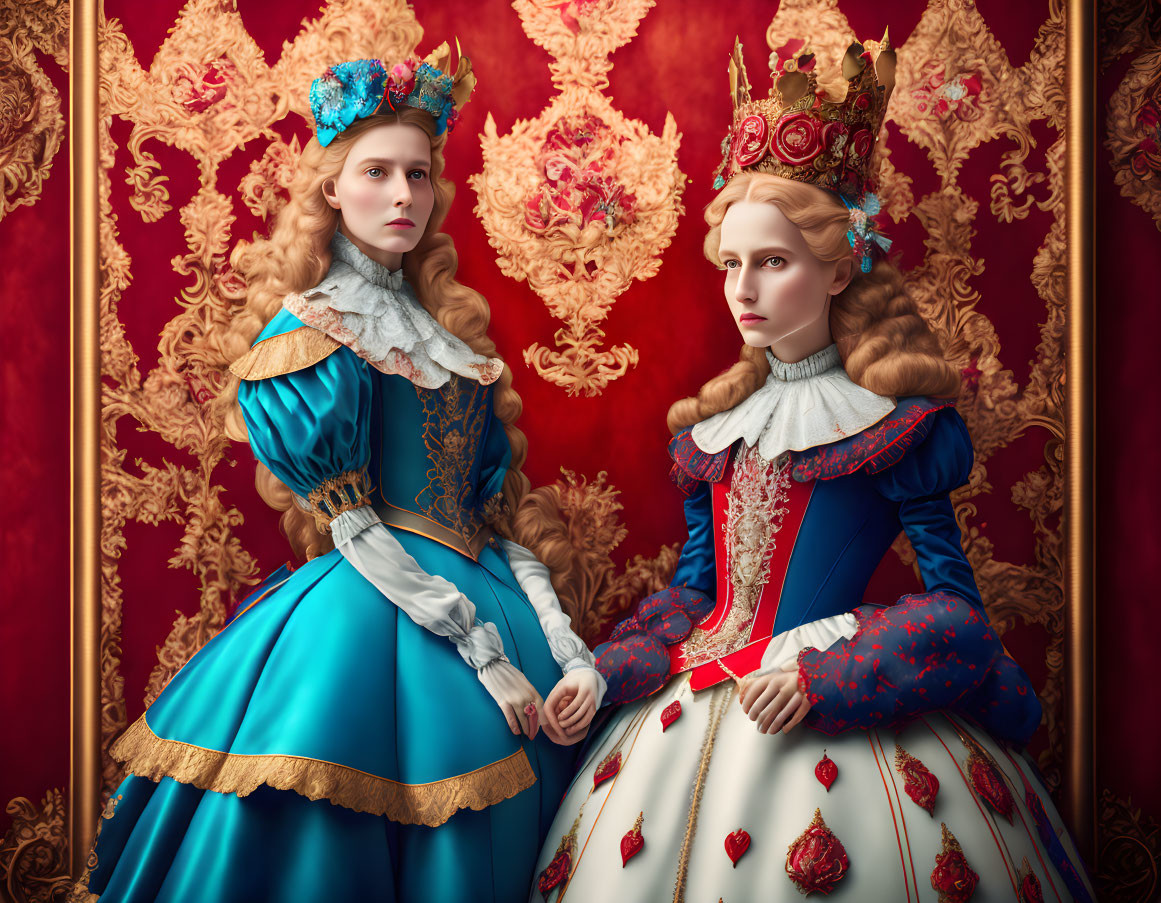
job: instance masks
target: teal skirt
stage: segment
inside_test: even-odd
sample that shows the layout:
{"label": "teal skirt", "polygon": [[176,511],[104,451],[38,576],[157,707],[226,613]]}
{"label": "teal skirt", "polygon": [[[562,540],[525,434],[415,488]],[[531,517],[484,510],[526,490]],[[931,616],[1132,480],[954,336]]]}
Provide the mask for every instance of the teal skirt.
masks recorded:
{"label": "teal skirt", "polygon": [[[526,898],[535,858],[572,771],[574,750],[553,745],[541,732],[533,742],[512,734],[501,711],[449,640],[418,627],[334,551],[309,562],[237,617],[178,672],[146,712],[113,749],[131,773],[110,800],[90,861],[85,889],[103,901],[217,901],[409,900],[501,901]],[[487,547],[477,563],[422,536],[394,533],[425,570],[449,579],[476,604],[478,618],[495,624],[510,658],[545,698],[561,676],[535,614],[499,551]]]}

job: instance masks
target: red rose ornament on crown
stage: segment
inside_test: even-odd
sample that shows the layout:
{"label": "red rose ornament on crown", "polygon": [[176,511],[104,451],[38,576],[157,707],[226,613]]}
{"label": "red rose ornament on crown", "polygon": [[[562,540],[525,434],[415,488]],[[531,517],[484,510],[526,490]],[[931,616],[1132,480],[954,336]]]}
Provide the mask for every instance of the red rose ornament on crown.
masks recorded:
{"label": "red rose ornament on crown", "polygon": [[735,175],[744,170],[764,172],[828,189],[856,201],[875,189],[871,158],[895,80],[895,55],[886,32],[881,42],[851,43],[842,61],[842,73],[847,82],[847,94],[842,100],[833,100],[818,91],[815,57],[804,40],[792,40],[770,54],[773,86],[767,98],[753,99],[738,39],[728,66],[734,117],[730,131],[722,143],[723,159],[715,173],[714,189],[721,189]]}

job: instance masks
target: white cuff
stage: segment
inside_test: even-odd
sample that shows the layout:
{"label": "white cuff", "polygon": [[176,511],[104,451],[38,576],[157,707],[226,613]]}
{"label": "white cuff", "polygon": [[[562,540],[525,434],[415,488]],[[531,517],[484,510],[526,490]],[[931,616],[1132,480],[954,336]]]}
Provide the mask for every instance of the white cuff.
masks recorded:
{"label": "white cuff", "polygon": [[476,620],[475,606],[449,580],[426,572],[370,508],[363,507],[340,514],[331,524],[337,551],[368,581],[418,625],[450,639],[466,662],[476,669],[503,657],[504,652],[501,639],[494,625]]}
{"label": "white cuff", "polygon": [[765,650],[759,668],[754,672],[754,676],[761,676],[797,666],[797,657],[802,650],[810,648],[824,651],[836,642],[853,637],[859,628],[855,614],[849,612],[803,624],[775,636]]}
{"label": "white cuff", "polygon": [[381,523],[380,518],[371,506],[366,505],[361,507],[346,511],[341,513],[330,522],[330,530],[332,539],[336,547],[352,538],[365,529],[375,524]]}

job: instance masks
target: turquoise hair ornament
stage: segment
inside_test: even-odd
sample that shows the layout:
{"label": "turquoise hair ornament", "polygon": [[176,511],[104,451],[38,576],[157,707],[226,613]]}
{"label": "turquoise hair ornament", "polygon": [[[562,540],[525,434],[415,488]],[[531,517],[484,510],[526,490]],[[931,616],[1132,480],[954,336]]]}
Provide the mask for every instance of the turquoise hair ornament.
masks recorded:
{"label": "turquoise hair ornament", "polygon": [[855,257],[859,258],[861,272],[868,273],[872,270],[873,254],[876,247],[885,255],[893,243],[880,232],[875,218],[882,210],[881,202],[875,193],[867,192],[859,202],[853,202],[839,193],[838,197],[850,213],[850,228],[847,232],[847,238]]}
{"label": "turquoise hair ornament", "polygon": [[435,121],[437,136],[453,128],[460,110],[470,97],[476,81],[469,59],[460,54],[455,72],[448,71],[450,52],[446,41],[421,62],[410,58],[389,68],[382,61],[373,59],[355,60],[333,65],[310,86],[309,99],[319,143],[325,147],[341,132],[358,120],[380,113],[396,111],[404,105],[428,112]]}

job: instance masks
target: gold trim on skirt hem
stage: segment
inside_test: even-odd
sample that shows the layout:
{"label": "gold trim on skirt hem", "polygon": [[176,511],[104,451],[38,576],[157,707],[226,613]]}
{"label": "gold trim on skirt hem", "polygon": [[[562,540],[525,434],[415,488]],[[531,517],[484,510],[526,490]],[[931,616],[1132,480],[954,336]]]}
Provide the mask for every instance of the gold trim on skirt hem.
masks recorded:
{"label": "gold trim on skirt hem", "polygon": [[205,790],[247,796],[263,783],[279,790],[292,790],[311,800],[325,799],[346,809],[384,816],[398,823],[438,827],[463,808],[480,810],[510,798],[534,784],[536,779],[524,749],[471,772],[424,784],[405,784],[336,763],[290,755],[226,753],[156,736],[141,715],[114,744],[110,752],[131,773],[157,782],[164,776]]}

